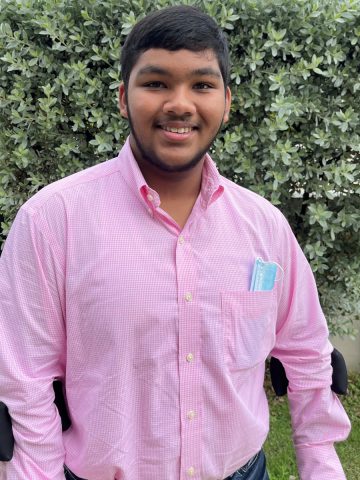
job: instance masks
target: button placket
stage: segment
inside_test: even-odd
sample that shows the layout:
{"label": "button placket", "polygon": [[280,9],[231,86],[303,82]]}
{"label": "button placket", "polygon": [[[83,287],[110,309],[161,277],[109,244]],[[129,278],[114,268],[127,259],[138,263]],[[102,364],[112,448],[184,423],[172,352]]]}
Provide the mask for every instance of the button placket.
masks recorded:
{"label": "button placket", "polygon": [[176,250],[176,263],[179,298],[179,376],[181,420],[181,464],[182,478],[200,478],[201,448],[201,423],[200,419],[201,383],[201,373],[200,368],[201,362],[194,361],[201,336],[201,312],[199,306],[197,293],[198,289],[197,266],[193,254],[190,240],[182,234],[178,236]]}

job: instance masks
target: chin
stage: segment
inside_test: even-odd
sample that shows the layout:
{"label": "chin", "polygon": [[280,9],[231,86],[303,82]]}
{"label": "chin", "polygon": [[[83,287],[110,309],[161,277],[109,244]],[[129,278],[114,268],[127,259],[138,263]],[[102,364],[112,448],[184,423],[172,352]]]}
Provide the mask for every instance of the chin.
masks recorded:
{"label": "chin", "polygon": [[198,165],[201,160],[201,158],[195,160],[192,158],[183,161],[179,161],[177,158],[175,162],[158,162],[156,165],[158,168],[164,171],[178,173],[192,170],[193,169]]}

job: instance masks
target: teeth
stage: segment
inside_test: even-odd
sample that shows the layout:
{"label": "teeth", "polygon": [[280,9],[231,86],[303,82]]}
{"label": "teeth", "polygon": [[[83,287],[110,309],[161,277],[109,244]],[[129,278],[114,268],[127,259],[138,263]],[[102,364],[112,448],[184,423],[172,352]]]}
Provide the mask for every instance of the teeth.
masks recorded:
{"label": "teeth", "polygon": [[193,129],[189,127],[183,128],[178,128],[163,126],[162,128],[167,131],[174,133],[177,133],[181,134],[188,133]]}

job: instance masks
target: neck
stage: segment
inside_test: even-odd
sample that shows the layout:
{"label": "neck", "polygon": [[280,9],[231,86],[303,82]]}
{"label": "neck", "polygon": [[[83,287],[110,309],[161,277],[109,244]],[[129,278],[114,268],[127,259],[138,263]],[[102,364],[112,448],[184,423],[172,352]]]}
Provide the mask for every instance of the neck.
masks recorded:
{"label": "neck", "polygon": [[145,165],[138,161],[139,167],[148,185],[158,193],[162,201],[169,200],[169,201],[182,200],[192,198],[197,198],[201,188],[203,161],[190,170],[183,172],[165,172],[161,171],[156,167],[149,165]]}
{"label": "neck", "polygon": [[180,228],[184,227],[199,194],[201,189],[202,171],[204,160],[200,161],[195,167],[188,171],[182,172],[164,172],[147,162],[137,160],[140,169],[148,185],[159,194],[161,202],[161,208],[165,211],[176,221]]}

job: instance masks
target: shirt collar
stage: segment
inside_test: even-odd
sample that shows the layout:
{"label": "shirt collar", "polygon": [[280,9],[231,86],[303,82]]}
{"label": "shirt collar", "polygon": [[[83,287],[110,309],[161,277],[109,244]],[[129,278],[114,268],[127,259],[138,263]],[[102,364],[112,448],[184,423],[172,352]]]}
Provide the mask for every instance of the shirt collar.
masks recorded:
{"label": "shirt collar", "polygon": [[[119,169],[121,174],[131,190],[137,194],[148,209],[150,208],[154,209],[160,206],[160,197],[158,193],[147,184],[140,169],[131,149],[129,137],[128,137],[117,158],[121,164]],[[203,168],[200,198],[202,208],[205,209],[222,195],[224,188],[221,176],[218,171],[216,166],[209,154],[206,154]]]}
{"label": "shirt collar", "polygon": [[215,163],[212,159],[209,154],[206,154],[202,174],[202,182],[200,194],[201,198],[201,206],[205,209],[214,202],[223,194],[224,188],[221,176],[218,171]]}

